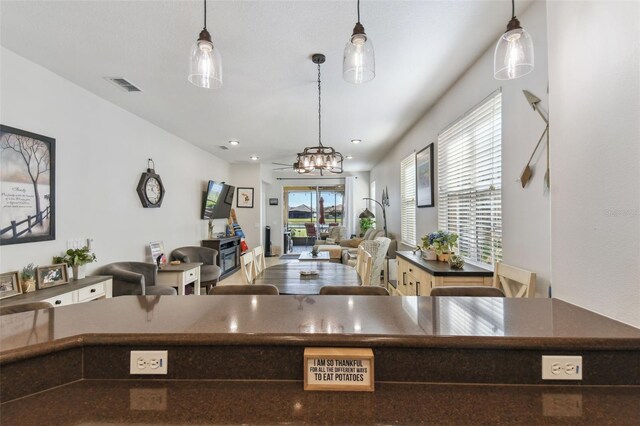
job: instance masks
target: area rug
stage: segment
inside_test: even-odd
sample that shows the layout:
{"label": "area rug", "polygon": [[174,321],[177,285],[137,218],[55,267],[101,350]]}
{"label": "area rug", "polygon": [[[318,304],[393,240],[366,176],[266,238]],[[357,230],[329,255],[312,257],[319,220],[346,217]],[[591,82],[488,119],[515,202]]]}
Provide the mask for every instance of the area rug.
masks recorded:
{"label": "area rug", "polygon": [[280,256],[280,259],[298,259],[300,255],[300,253],[287,253],[289,254],[284,254]]}

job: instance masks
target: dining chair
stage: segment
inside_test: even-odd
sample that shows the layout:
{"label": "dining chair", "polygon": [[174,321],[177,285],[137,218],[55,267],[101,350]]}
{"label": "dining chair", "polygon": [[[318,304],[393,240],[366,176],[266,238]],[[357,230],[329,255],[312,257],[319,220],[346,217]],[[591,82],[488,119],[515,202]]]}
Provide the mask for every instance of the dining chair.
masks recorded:
{"label": "dining chair", "polygon": [[254,259],[253,252],[249,251],[241,256],[241,269],[243,278],[246,284],[253,284],[255,278],[255,274]]}
{"label": "dining chair", "polygon": [[342,295],[365,296],[390,296],[389,292],[383,287],[377,286],[324,286],[320,288],[319,295]]}
{"label": "dining chair", "polygon": [[372,257],[370,253],[368,252],[361,246],[358,250],[358,253],[356,261],[356,271],[360,277],[362,285],[366,285],[367,286],[371,285],[371,277]]}
{"label": "dining chair", "polygon": [[430,296],[436,297],[439,296],[449,296],[472,297],[505,297],[504,292],[498,288],[487,286],[439,286],[431,289]]}
{"label": "dining chair", "polygon": [[254,269],[255,273],[254,277],[256,277],[262,273],[266,267],[266,263],[264,254],[264,250],[262,246],[258,246],[253,250],[254,264]]}
{"label": "dining chair", "polygon": [[311,238],[314,242],[314,244],[318,237],[317,230],[315,223],[311,222],[307,222],[306,224],[305,222],[305,228],[307,236],[306,239],[306,244],[308,247],[309,243],[309,238]]}
{"label": "dining chair", "polygon": [[498,262],[496,262],[494,267],[493,286],[502,290],[507,297],[530,298],[535,296],[536,278],[536,274],[532,272]]}
{"label": "dining chair", "polygon": [[222,285],[213,287],[209,293],[211,295],[279,295],[278,287],[268,284],[257,284],[252,286],[244,285]]}

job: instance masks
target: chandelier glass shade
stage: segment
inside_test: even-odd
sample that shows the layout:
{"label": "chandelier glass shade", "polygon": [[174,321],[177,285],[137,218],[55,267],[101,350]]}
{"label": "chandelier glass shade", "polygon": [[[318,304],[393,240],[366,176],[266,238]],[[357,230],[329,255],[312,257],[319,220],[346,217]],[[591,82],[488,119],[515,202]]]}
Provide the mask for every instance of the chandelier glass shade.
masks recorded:
{"label": "chandelier glass shade", "polygon": [[294,171],[300,174],[307,174],[319,169],[321,176],[325,171],[338,174],[343,172],[343,155],[332,147],[323,146],[321,136],[322,132],[321,111],[321,72],[320,65],[325,62],[325,55],[321,54],[313,54],[312,61],[317,64],[318,74],[318,78],[317,82],[318,88],[318,146],[305,147],[303,151],[297,154],[297,158],[293,166]]}
{"label": "chandelier glass shade", "polygon": [[358,16],[358,21],[355,25],[352,35],[346,45],[344,50],[343,59],[343,76],[344,80],[353,84],[360,84],[370,81],[375,78],[375,58],[374,49],[370,38],[366,35],[364,27],[360,22],[360,15],[359,0],[357,4]]}
{"label": "chandelier glass shade", "polygon": [[501,36],[496,45],[494,56],[494,77],[498,80],[509,80],[521,77],[533,71],[534,67],[534,50],[533,41],[530,35],[520,26],[520,22],[515,16],[515,0],[512,0],[512,18],[508,24],[506,32]]}
{"label": "chandelier glass shade", "polygon": [[188,79],[191,83],[199,87],[210,89],[216,89],[221,87],[223,83],[222,76],[222,59],[219,49],[213,46],[210,34],[206,28],[206,0],[204,2],[204,28],[200,33],[198,39],[192,46],[190,57],[190,69]]}

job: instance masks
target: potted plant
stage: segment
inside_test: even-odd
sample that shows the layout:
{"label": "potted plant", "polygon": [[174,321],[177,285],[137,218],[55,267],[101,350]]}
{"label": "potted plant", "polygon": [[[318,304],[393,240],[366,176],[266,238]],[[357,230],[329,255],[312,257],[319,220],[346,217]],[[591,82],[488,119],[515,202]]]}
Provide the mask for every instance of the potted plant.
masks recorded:
{"label": "potted plant", "polygon": [[375,220],[372,218],[367,217],[363,217],[359,219],[359,220],[361,235],[362,237],[368,229],[375,227]]}
{"label": "potted plant", "polygon": [[422,245],[425,249],[434,251],[438,260],[444,262],[448,261],[450,254],[457,245],[458,235],[447,231],[440,230],[436,232],[428,234],[422,237]]}
{"label": "potted plant", "polygon": [[73,274],[73,279],[77,280],[85,277],[84,268],[80,269],[80,267],[97,260],[95,254],[90,252],[89,248],[86,246],[80,249],[70,249],[62,256],[57,256],[53,258],[53,263],[65,263],[67,266],[72,268]]}
{"label": "potted plant", "polygon": [[22,269],[21,275],[22,283],[22,289],[23,293],[32,292],[30,291],[35,291],[35,276],[37,267],[32,262]]}
{"label": "potted plant", "polygon": [[423,242],[417,246],[417,250],[421,250],[421,255],[424,260],[437,260],[437,256],[434,250],[429,241],[428,235],[426,235],[421,238]]}

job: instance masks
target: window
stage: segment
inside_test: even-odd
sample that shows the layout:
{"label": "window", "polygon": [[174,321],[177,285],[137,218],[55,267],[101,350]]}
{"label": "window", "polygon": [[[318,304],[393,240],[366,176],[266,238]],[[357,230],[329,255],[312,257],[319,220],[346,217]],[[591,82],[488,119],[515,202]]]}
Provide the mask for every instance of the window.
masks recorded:
{"label": "window", "polygon": [[438,228],[459,234],[459,251],[464,258],[473,262],[491,265],[502,258],[501,191],[501,91],[496,91],[478,105],[438,135]]}
{"label": "window", "polygon": [[400,183],[401,189],[401,241],[405,244],[411,246],[416,246],[416,200],[415,202],[416,186],[415,153],[412,153],[401,161],[401,179]]}

